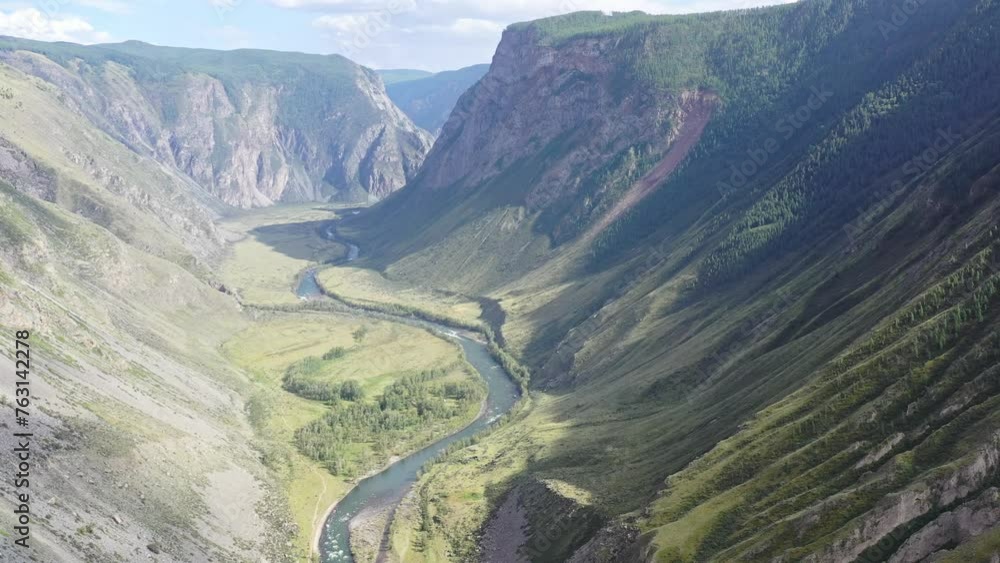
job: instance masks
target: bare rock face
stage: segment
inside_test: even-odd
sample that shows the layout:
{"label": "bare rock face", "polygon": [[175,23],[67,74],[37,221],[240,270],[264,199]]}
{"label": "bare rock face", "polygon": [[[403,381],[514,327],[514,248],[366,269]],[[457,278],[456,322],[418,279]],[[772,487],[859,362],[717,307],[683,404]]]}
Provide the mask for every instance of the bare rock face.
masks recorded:
{"label": "bare rock face", "polygon": [[54,201],[57,189],[55,175],[53,171],[45,169],[19,148],[0,136],[0,179],[18,189],[33,196],[46,201]]}
{"label": "bare rock face", "polygon": [[[56,61],[30,50],[0,51],[0,61],[40,78],[61,92],[63,102],[138,153],[177,169],[229,205],[244,208],[268,206],[280,202],[337,201],[351,202],[379,200],[404,186],[415,173],[432,144],[431,136],[413,124],[389,99],[378,75],[345,59],[271,53],[264,63],[254,59],[261,54],[249,51],[244,57],[201,51],[195,56],[184,50],[138,46],[140,55],[115,53],[114,46],[78,49],[93,56]],[[275,62],[272,57],[289,58]]]}
{"label": "bare rock face", "polygon": [[[556,43],[533,26],[514,26],[506,30],[487,74],[460,98],[419,173],[406,191],[358,221],[374,254],[399,253],[406,240],[407,256],[393,265],[393,275],[412,277],[453,290],[487,293],[526,274],[544,261],[549,250],[607,227],[614,220],[635,208],[673,173],[699,139],[717,104],[717,95],[699,86],[665,86],[625,67],[617,37],[581,35]],[[446,274],[435,265],[461,255],[461,267]],[[383,228],[396,214],[408,217],[390,230]]]}
{"label": "bare rock face", "polygon": [[953,545],[960,545],[979,535],[1000,525],[1000,489],[990,488],[974,500],[964,504],[952,511],[945,512],[911,536],[889,561],[889,563],[916,563],[924,560],[934,553]]}
{"label": "bare rock face", "polygon": [[[951,471],[913,486],[905,491],[888,496],[873,510],[856,521],[851,531],[819,552],[802,559],[811,563],[849,561],[857,560],[867,549],[871,560],[871,549],[878,560],[890,560],[894,563],[921,561],[938,550],[961,543],[995,526],[1000,519],[1000,507],[996,488],[984,488],[995,476],[1000,464],[1000,432],[993,434],[991,442],[961,462]],[[957,509],[944,512],[930,523],[908,538],[899,550],[892,551],[893,541],[886,542],[887,549],[882,549],[883,543],[894,538],[898,530],[917,519],[957,504]],[[808,519],[808,513],[801,518]]]}
{"label": "bare rock face", "polygon": [[649,87],[625,88],[614,62],[615,41],[608,38],[582,38],[557,48],[540,39],[532,28],[506,30],[488,74],[461,98],[429,156],[420,187],[438,189],[458,185],[470,190],[512,168],[520,161],[551,153],[553,157],[522,198],[529,211],[542,209],[558,201],[571,201],[587,174],[631,146],[648,145],[653,153],[662,152],[673,143],[685,114],[685,98],[699,94],[670,92]]}
{"label": "bare rock face", "polygon": [[639,537],[640,528],[631,524],[620,522],[613,522],[603,528],[589,541],[575,552],[568,563],[638,563],[642,561]]}

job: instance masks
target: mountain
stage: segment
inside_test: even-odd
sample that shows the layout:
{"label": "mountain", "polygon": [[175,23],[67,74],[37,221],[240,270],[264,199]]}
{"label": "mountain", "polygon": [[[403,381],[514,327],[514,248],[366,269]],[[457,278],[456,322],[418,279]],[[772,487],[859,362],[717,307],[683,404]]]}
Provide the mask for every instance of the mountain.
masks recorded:
{"label": "mountain", "polygon": [[[220,354],[222,342],[248,325],[240,306],[218,281],[217,266],[232,235],[217,225],[227,206],[179,171],[140,155],[95,126],[61,88],[0,62],[0,324],[9,335],[28,330],[29,374],[22,380],[12,360],[0,364],[0,400],[10,413],[17,381],[28,381],[31,401],[28,429],[33,435],[29,476],[31,508],[31,557],[40,561],[135,561],[159,553],[181,554],[169,560],[189,559],[192,552],[213,558],[285,560],[288,518],[275,492],[276,485],[254,445],[254,433],[241,415],[248,386],[245,376]],[[11,482],[3,484],[0,561],[26,561],[30,556],[13,544],[15,495]],[[3,442],[13,449],[9,432]]]}
{"label": "mountain", "polygon": [[244,208],[267,206],[278,202],[333,201],[356,202],[382,198],[403,186],[416,171],[430,146],[430,138],[391,103],[377,74],[342,57],[248,50],[218,51],[159,47],[137,42],[91,46],[0,38],[0,61],[40,79],[61,92],[60,101],[133,150],[184,173],[227,204]]}
{"label": "mountain", "polygon": [[387,85],[426,78],[434,75],[434,73],[428,71],[412,69],[380,69],[375,71],[382,77],[384,83]]}
{"label": "mountain", "polygon": [[447,120],[461,95],[482,78],[489,69],[489,65],[477,65],[453,71],[447,71],[423,77],[392,81],[386,80],[388,94],[395,104],[401,109],[419,126],[426,130],[437,134]]}
{"label": "mountain", "polygon": [[923,2],[906,7],[883,0],[815,0],[777,7],[685,16],[583,13],[515,25],[506,31],[487,75],[462,97],[409,188],[342,224],[341,233],[363,246],[366,266],[400,283],[485,298],[501,308],[498,336],[532,372],[532,396],[511,421],[427,472],[395,515],[388,544],[401,560],[570,561],[995,561],[1000,545],[1000,295],[1000,98],[1000,1]]}
{"label": "mountain", "polygon": [[[254,51],[219,52],[160,48],[138,43],[85,47],[4,39],[0,55],[0,322],[9,336],[31,326],[33,556],[39,561],[231,561],[303,559],[324,507],[347,492],[352,478],[405,452],[383,430],[418,443],[437,438],[403,433],[404,426],[425,429],[431,412],[452,412],[451,426],[476,410],[473,382],[455,344],[421,329],[309,307],[290,291],[305,269],[352,254],[324,237],[330,209],[314,205],[265,210],[266,217],[234,209],[280,202],[387,197],[378,206],[339,221],[340,234],[360,245],[360,259],[326,268],[319,282],[362,295],[362,306],[484,324],[498,359],[520,377],[530,373],[529,394],[494,427],[427,468],[398,507],[369,507],[366,559],[409,562],[991,561],[1000,549],[1000,0],[898,3],[888,0],[812,0],[770,8],[680,16],[585,12],[514,25],[505,32],[489,71],[460,97],[425,159],[429,139],[390,102],[377,74],[339,58]],[[0,362],[0,398],[9,407],[19,378],[14,361]],[[5,482],[0,532],[13,536],[13,490]],[[359,382],[341,385],[346,366],[376,394],[357,404]],[[0,560],[20,560],[24,553],[2,541]],[[286,386],[308,391],[324,403],[287,392]]]}

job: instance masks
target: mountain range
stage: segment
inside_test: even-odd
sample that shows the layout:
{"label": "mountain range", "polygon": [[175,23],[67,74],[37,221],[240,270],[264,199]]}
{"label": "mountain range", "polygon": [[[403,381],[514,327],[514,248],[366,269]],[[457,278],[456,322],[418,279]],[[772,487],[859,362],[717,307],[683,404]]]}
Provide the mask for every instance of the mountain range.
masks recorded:
{"label": "mountain range", "polygon": [[57,87],[67,103],[95,126],[138,153],[179,171],[228,205],[243,208],[267,206],[279,203],[315,201],[374,202],[402,187],[418,168],[431,144],[431,138],[407,118],[389,99],[377,74],[342,57],[246,50],[228,52],[158,47],[138,42],[83,47],[69,44],[48,44],[2,37],[0,54],[5,65]]}
{"label": "mountain range", "polygon": [[[86,47],[0,38],[0,326],[32,326],[45,361],[34,392],[50,398],[36,432],[48,452],[38,476],[48,516],[36,531],[41,560],[239,560],[308,560],[293,554],[297,515],[318,513],[283,486],[302,452],[276,448],[258,420],[265,417],[288,433],[305,418],[278,407],[326,408],[267,386],[269,373],[233,360],[233,342],[280,319],[309,324],[326,311],[297,303],[290,290],[305,269],[329,264],[316,283],[344,303],[480,328],[507,369],[527,378],[521,404],[493,429],[429,466],[377,530],[375,547],[358,561],[533,563],[759,561],[853,562],[1000,561],[1000,8],[1000,1],[810,0],[766,8],[684,15],[583,12],[512,25],[505,31],[491,65],[438,74],[370,70],[341,57],[267,52],[172,49],[134,42]],[[277,342],[274,357],[300,347],[285,324],[253,345]],[[332,237],[359,246],[361,255],[327,256]],[[273,302],[251,286],[277,270]],[[363,211],[319,204],[378,203]],[[2,366],[0,385],[13,386],[12,366]]]}

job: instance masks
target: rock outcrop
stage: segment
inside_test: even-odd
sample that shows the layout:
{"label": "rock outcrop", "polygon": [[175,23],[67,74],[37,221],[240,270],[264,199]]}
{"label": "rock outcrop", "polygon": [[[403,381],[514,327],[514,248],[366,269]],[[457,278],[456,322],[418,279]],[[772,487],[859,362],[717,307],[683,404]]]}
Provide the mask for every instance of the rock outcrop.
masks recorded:
{"label": "rock outcrop", "polygon": [[540,210],[559,200],[573,199],[586,175],[630,146],[648,143],[662,152],[674,141],[679,125],[681,99],[679,93],[649,88],[623,89],[613,54],[616,48],[614,40],[582,38],[557,48],[541,39],[533,28],[513,28],[506,31],[487,75],[460,99],[429,158],[421,188],[435,190],[459,184],[470,190],[496,177],[520,161],[533,158],[549,149],[554,157],[537,180],[527,187],[523,198],[529,210]]}

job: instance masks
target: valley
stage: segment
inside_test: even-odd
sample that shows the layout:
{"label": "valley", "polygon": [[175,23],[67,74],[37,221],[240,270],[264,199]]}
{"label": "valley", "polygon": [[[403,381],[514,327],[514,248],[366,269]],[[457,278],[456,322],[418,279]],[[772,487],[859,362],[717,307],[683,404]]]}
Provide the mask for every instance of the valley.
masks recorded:
{"label": "valley", "polygon": [[[390,315],[344,305],[327,310],[310,308],[309,304],[325,302],[313,274],[315,268],[336,260],[348,267],[353,258],[346,245],[329,237],[338,209],[318,206],[244,213],[225,225],[246,238],[236,243],[223,267],[224,281],[247,307],[259,307],[262,318],[253,327],[222,346],[227,357],[251,374],[260,387],[248,404],[248,413],[274,471],[284,477],[293,514],[299,527],[298,554],[310,553],[319,546],[322,561],[349,561],[352,550],[362,560],[374,560],[383,534],[370,521],[380,517],[366,512],[387,510],[406,492],[422,467],[454,443],[469,439],[509,410],[520,394],[475,334],[416,319],[398,319]],[[387,399],[396,394],[405,401],[426,386],[433,393],[417,399],[425,410],[421,426],[401,425],[403,413],[385,409]],[[441,418],[426,416],[433,404],[435,389],[446,390],[439,396],[456,405],[433,408],[458,410]],[[327,387],[341,398],[331,408],[345,416],[325,431],[321,422],[330,415]],[[367,434],[360,428],[328,433],[342,424],[357,425],[372,415],[382,418]],[[381,396],[382,411],[352,411],[364,398]],[[358,388],[345,400],[345,383]],[[292,373],[304,381],[290,386]],[[281,286],[294,300],[277,291]],[[300,222],[285,223],[291,217]]]}
{"label": "valley", "polygon": [[[923,1],[900,25],[896,3],[886,0],[808,0],[768,7],[686,15],[579,12],[508,25],[490,64],[446,72],[374,71],[337,55],[165,48],[137,42],[84,46],[0,37],[0,325],[6,333],[31,329],[37,405],[33,560],[42,561],[223,561],[405,563],[1000,562],[1000,0]],[[12,538],[11,484],[0,482],[0,536]],[[11,405],[15,364],[0,364],[0,400]],[[0,542],[0,560],[25,560],[10,542]],[[0,421],[0,451],[13,448],[7,419]]]}

